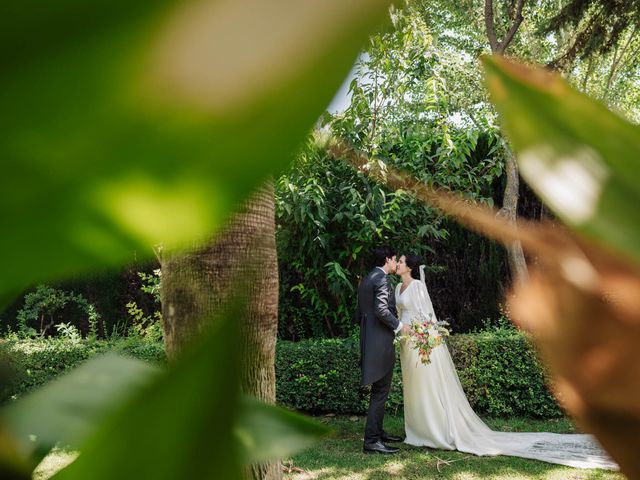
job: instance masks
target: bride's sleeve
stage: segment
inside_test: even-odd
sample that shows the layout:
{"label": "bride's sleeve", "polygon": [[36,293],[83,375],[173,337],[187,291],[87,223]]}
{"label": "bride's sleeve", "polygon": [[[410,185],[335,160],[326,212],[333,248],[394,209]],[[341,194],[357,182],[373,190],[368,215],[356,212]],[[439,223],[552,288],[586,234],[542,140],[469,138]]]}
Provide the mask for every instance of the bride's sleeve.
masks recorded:
{"label": "bride's sleeve", "polygon": [[415,298],[417,310],[421,312],[428,320],[431,313],[430,321],[436,322],[437,318],[427,289],[424,283],[420,281],[418,284],[418,288],[415,290],[416,294],[414,298]]}
{"label": "bride's sleeve", "polygon": [[402,307],[399,303],[398,300],[399,295],[399,291],[401,287],[401,283],[399,283],[396,287],[394,291],[394,296],[396,303],[397,318],[400,319],[401,315]]}

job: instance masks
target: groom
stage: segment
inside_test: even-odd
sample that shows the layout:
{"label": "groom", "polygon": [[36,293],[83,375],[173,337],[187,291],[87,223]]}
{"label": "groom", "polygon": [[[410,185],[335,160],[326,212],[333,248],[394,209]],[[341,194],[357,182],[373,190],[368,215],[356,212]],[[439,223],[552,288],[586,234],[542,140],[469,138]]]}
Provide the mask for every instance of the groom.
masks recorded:
{"label": "groom", "polygon": [[384,408],[391,386],[395,357],[394,336],[402,330],[409,330],[396,317],[395,296],[387,274],[396,272],[397,264],[395,252],[389,247],[379,247],[372,252],[373,268],[360,284],[358,290],[358,304],[356,318],[360,325],[360,338],[362,385],[371,385],[371,393],[366,423],[363,449],[364,453],[380,453],[389,454],[399,452],[398,448],[386,446],[383,442],[401,442],[402,438],[390,435],[383,431]]}

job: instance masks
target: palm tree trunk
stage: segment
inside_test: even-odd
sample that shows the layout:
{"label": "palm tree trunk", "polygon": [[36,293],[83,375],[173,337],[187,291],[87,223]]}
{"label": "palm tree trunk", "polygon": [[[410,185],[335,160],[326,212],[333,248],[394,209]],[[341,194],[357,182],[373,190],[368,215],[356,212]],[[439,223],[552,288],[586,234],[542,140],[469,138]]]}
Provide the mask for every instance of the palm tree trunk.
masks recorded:
{"label": "palm tree trunk", "polygon": [[[278,269],[275,239],[275,206],[273,182],[269,181],[254,194],[221,232],[207,244],[197,246],[190,251],[171,255],[162,254],[162,283],[161,292],[165,345],[170,360],[178,356],[198,333],[206,321],[214,316],[239,287],[243,289],[243,296],[247,301],[247,314],[241,325],[243,349],[240,384],[243,392],[270,403],[275,403],[275,351],[278,317]],[[261,479],[282,479],[280,462],[253,466],[245,472],[248,478]]]}

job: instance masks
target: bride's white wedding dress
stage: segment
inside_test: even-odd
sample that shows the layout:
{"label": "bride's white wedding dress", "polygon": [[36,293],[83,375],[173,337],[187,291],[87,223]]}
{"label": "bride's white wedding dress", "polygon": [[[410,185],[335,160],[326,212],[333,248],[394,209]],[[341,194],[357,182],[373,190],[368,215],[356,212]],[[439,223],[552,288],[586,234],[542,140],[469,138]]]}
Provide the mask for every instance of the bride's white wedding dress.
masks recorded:
{"label": "bride's white wedding dress", "polygon": [[[591,435],[580,434],[528,433],[496,432],[490,429],[474,412],[466,398],[447,347],[444,343],[431,352],[431,364],[422,364],[417,351],[409,344],[410,340],[401,340],[400,351],[404,397],[405,443],[416,446],[425,446],[437,449],[456,450],[482,456],[489,455],[507,455],[584,468],[599,468],[618,469],[617,465],[606,454]],[[400,293],[401,283],[397,286],[395,294],[399,318],[404,323],[409,323],[418,315],[437,320],[425,283],[414,279],[404,291]]]}

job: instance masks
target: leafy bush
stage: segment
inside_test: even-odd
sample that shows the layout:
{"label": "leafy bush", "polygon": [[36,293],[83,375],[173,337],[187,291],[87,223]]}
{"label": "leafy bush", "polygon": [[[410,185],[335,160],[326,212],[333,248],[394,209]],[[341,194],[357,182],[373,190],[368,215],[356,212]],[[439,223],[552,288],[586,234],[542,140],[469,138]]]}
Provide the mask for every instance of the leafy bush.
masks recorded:
{"label": "leafy bush", "polygon": [[[547,389],[545,374],[528,339],[520,333],[505,330],[487,333],[454,335],[448,342],[460,379],[469,401],[476,411],[494,416],[507,415],[518,415],[540,417],[559,417],[562,412]],[[295,409],[314,412],[364,413],[367,405],[367,389],[359,387],[360,370],[358,366],[359,344],[356,337],[345,339],[319,340],[308,340],[297,342],[279,341],[277,348],[276,370],[278,402]],[[402,408],[402,390],[400,364],[397,360],[392,388],[387,406],[393,412]]]}
{"label": "leafy bush", "polygon": [[[98,322],[100,317],[94,305],[88,302],[83,295],[58,289],[45,285],[38,285],[35,291],[25,295],[23,307],[17,312],[18,328],[19,334],[24,337],[32,337],[39,335],[51,334],[50,328],[55,327],[60,334],[70,334],[72,325],[67,323],[58,328],[57,321],[68,305],[75,305],[86,318],[88,325],[88,336],[95,339],[97,335]],[[77,335],[80,335],[77,326],[73,326]]]}
{"label": "leafy bush", "polygon": [[20,396],[46,383],[61,374],[77,366],[93,356],[109,351],[113,351],[152,363],[161,364],[166,361],[163,344],[158,342],[147,342],[134,339],[125,339],[114,342],[102,341],[89,342],[72,340],[67,338],[48,338],[27,340],[15,338],[0,341],[0,363],[8,371],[6,375],[7,381],[0,390],[0,403]]}
{"label": "leafy bush", "polygon": [[461,193],[467,198],[492,205],[503,196],[504,143],[486,111],[464,124],[450,120],[460,107],[450,100],[457,97],[444,77],[439,56],[432,51],[430,29],[422,19],[395,10],[392,16],[394,28],[372,35],[365,54],[359,58],[350,88],[351,103],[345,111],[322,116],[323,130],[315,132],[276,187],[279,258],[287,259],[280,263],[280,339],[294,339],[349,336],[357,328],[352,320],[355,309],[355,289],[368,268],[366,255],[376,244],[389,243],[402,252],[412,252],[422,257],[433,272],[447,270],[428,283],[439,298],[438,315],[450,321],[456,331],[466,331],[477,318],[495,315],[506,271],[502,250],[448,222],[443,216],[402,190],[393,190],[327,153],[327,145],[334,141],[345,142],[376,161],[383,170],[388,166],[403,170],[425,183]]}
{"label": "leafy bush", "polygon": [[335,160],[326,152],[323,135],[319,134],[310,140],[287,173],[278,180],[276,187],[277,244],[279,257],[289,259],[280,263],[280,338],[297,340],[302,338],[343,337],[354,332],[355,291],[360,279],[369,267],[366,255],[376,245],[387,242],[404,251],[410,251],[426,258],[433,249],[430,244],[435,240],[447,238],[448,232],[443,227],[444,218],[402,190],[391,191],[345,163]]}
{"label": "leafy bush", "polygon": [[[334,159],[325,147],[332,139],[322,132],[315,132],[288,171],[276,183],[277,242],[280,278],[279,338],[293,340],[308,338],[347,337],[358,328],[353,323],[357,284],[369,268],[367,255],[377,244],[388,243],[402,252],[412,252],[422,257],[428,265],[433,281],[429,284],[441,300],[438,311],[443,318],[476,319],[486,315],[495,316],[497,300],[501,297],[499,282],[504,278],[503,255],[499,247],[456,226],[403,190],[394,191],[368,177],[345,162]],[[424,151],[391,158],[389,164],[409,171],[428,183],[433,183],[435,173],[428,170],[439,139],[430,137],[426,131],[419,143]],[[470,147],[468,164],[481,165],[490,154],[494,140],[490,135],[479,135]],[[468,195],[487,201],[493,191],[494,176],[490,176],[491,181],[479,180]]]}
{"label": "leafy bush", "polygon": [[[475,334],[461,334],[450,337],[448,343],[462,384],[470,403],[477,411],[494,416],[515,415],[542,417],[557,417],[563,414],[546,388],[546,379],[541,366],[527,338],[516,331],[505,329]],[[360,372],[357,362],[359,357],[359,342],[356,336],[345,339],[306,340],[298,342],[278,341],[276,354],[277,402],[300,411],[350,413],[363,414],[367,408],[368,390],[359,386]],[[33,340],[6,340],[0,344],[0,361],[4,358],[14,375],[12,380],[0,390],[0,401],[24,394],[94,355],[110,351],[115,351],[156,364],[165,364],[166,358],[162,342],[141,340],[138,336],[115,341],[77,342],[53,338]],[[401,412],[403,402],[400,363],[398,359],[388,403],[390,411]]]}
{"label": "leafy bush", "polygon": [[140,291],[151,296],[153,298],[155,309],[151,314],[145,314],[144,310],[138,306],[137,302],[131,301],[126,304],[126,307],[132,322],[129,333],[140,338],[145,339],[151,342],[161,342],[163,337],[162,316],[160,308],[161,269],[155,269],[151,275],[143,272],[136,272],[142,283]]}

